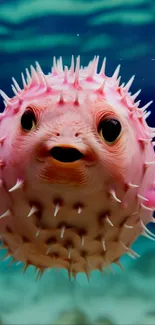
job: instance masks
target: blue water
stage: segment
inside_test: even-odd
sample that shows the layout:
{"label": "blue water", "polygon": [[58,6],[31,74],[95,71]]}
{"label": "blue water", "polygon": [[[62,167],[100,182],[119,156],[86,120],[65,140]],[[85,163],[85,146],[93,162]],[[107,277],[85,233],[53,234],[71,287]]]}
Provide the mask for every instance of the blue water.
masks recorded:
{"label": "blue water", "polygon": [[[12,97],[11,82],[12,75],[21,84],[20,73],[38,60],[46,74],[50,71],[53,56],[62,56],[65,65],[70,64],[71,55],[81,55],[81,64],[85,65],[96,55],[100,56],[100,65],[103,58],[107,57],[106,73],[110,76],[117,65],[121,63],[121,75],[124,83],[135,73],[136,77],[132,89],[133,93],[141,87],[142,91],[140,97],[142,105],[151,100],[155,100],[155,38],[154,34],[155,28],[155,0],[145,0],[41,0],[0,0],[0,88]],[[155,324],[155,310],[152,302],[155,297],[155,243],[141,237],[134,245],[134,249],[141,254],[141,258],[136,261],[124,256],[121,263],[125,268],[125,272],[119,271],[118,267],[114,267],[115,274],[107,273],[102,277],[98,272],[94,272],[89,284],[84,274],[79,276],[76,283],[68,281],[67,275],[64,271],[57,272],[53,270],[44,274],[41,280],[36,282],[33,268],[29,269],[25,274],[21,273],[21,265],[14,265],[8,268],[11,259],[0,263],[0,321],[4,324],[54,324],[57,320],[57,324],[82,324],[83,320],[75,320],[75,314],[79,315],[79,310],[83,311],[86,315],[88,323],[96,321],[102,315],[102,324],[106,324],[106,318],[114,324],[133,324],[137,323]],[[151,107],[152,113],[148,118],[148,124],[155,127],[155,112],[153,103]],[[3,111],[3,102],[0,98],[0,111]],[[61,316],[61,312],[69,312],[65,315]],[[151,224],[150,229],[155,232]]]}

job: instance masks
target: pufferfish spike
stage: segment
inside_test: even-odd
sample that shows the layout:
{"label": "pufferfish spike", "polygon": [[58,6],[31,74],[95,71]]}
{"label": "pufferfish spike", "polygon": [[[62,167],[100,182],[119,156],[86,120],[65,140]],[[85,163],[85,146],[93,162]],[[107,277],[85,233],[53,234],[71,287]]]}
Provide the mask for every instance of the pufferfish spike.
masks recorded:
{"label": "pufferfish spike", "polygon": [[117,79],[119,75],[121,65],[119,64],[115,70],[112,76],[112,78]]}
{"label": "pufferfish spike", "polygon": [[39,86],[40,84],[38,75],[34,67],[31,65],[30,68],[32,81],[34,84]]}
{"label": "pufferfish spike", "polygon": [[153,100],[150,101],[142,107],[139,109],[144,112],[153,102]]}
{"label": "pufferfish spike", "polygon": [[12,83],[11,87],[14,94],[18,99],[20,101],[24,100],[23,99],[23,97],[19,94],[17,90]]}
{"label": "pufferfish spike", "polygon": [[95,57],[94,60],[92,68],[92,78],[97,72],[99,59],[99,55]]}
{"label": "pufferfish spike", "polygon": [[135,75],[133,75],[129,80],[125,86],[124,85],[124,90],[128,92],[135,78]]}
{"label": "pufferfish spike", "polygon": [[2,219],[11,215],[11,213],[9,209],[7,211],[0,215],[0,219]]}
{"label": "pufferfish spike", "polygon": [[142,228],[146,233],[147,234],[151,236],[153,238],[155,238],[155,234],[154,234],[147,228],[142,220],[140,222]]}
{"label": "pufferfish spike", "polygon": [[26,89],[27,88],[27,84],[23,73],[21,73],[21,76],[24,89]]}
{"label": "pufferfish spike", "polygon": [[105,57],[102,64],[100,71],[100,75],[101,75],[105,76],[106,62],[106,57]]}
{"label": "pufferfish spike", "polygon": [[141,89],[139,89],[136,93],[131,96],[131,98],[133,101],[138,97],[141,92]]}
{"label": "pufferfish spike", "polygon": [[19,178],[18,178],[15,185],[13,187],[8,190],[8,192],[12,192],[18,189],[22,188],[23,184],[24,184],[24,180]]}
{"label": "pufferfish spike", "polygon": [[57,68],[59,72],[59,73],[63,72],[63,63],[62,56],[60,56],[60,57],[57,61]]}
{"label": "pufferfish spike", "polygon": [[74,72],[74,56],[72,55],[71,60],[71,62],[70,71],[72,75]]}
{"label": "pufferfish spike", "polygon": [[35,62],[37,72],[40,74],[44,74],[42,69],[38,61]]}
{"label": "pufferfish spike", "polygon": [[21,92],[21,89],[19,85],[15,79],[16,78],[12,77],[12,80],[17,91],[20,92]]}
{"label": "pufferfish spike", "polygon": [[32,79],[28,69],[27,67],[25,70],[26,71],[27,81],[28,87],[31,85]]}
{"label": "pufferfish spike", "polygon": [[12,98],[8,97],[4,91],[0,90],[0,94],[1,96],[8,105],[9,103],[11,99]]}

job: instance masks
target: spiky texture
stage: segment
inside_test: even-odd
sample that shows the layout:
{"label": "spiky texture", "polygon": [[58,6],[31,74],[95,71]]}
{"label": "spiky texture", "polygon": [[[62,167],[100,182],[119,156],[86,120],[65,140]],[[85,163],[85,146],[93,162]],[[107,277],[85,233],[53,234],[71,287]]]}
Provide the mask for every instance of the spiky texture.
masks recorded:
{"label": "spiky texture", "polygon": [[[153,145],[154,130],[149,127],[145,121],[148,114],[147,110],[152,101],[139,109],[139,101],[135,102],[140,91],[133,95],[128,93],[134,78],[133,76],[126,85],[120,86],[119,65],[111,78],[105,75],[105,66],[106,60],[104,59],[100,72],[97,71],[98,57],[94,58],[86,67],[80,69],[80,56],[76,61],[76,67],[72,56],[71,67],[63,67],[62,59],[53,59],[53,65],[51,73],[45,75],[37,62],[36,69],[31,65],[30,72],[26,69],[26,80],[22,73],[23,90],[14,79],[12,89],[15,97],[10,98],[1,91],[5,106],[5,110],[0,116],[0,230],[3,246],[14,259],[25,262],[24,271],[30,265],[35,265],[40,271],[40,275],[47,267],[61,267],[67,269],[69,276],[75,276],[79,272],[85,272],[88,277],[91,270],[97,269],[101,270],[111,263],[119,264],[119,257],[126,253],[133,257],[139,256],[130,247],[133,242],[140,234],[155,240],[153,236],[145,227],[148,222],[154,222],[152,216],[155,205],[154,183],[155,179],[155,163]],[[93,169],[74,164],[58,165],[53,161],[47,171],[38,172],[39,162],[32,157],[38,154],[42,155],[42,145],[51,137],[62,137],[61,132],[65,124],[68,133],[73,126],[77,138],[76,147],[83,149],[85,143],[89,144],[88,164],[93,160]],[[93,124],[103,113],[104,108],[104,114],[114,114],[121,122],[123,126],[123,131],[117,143],[109,147],[99,136]],[[28,135],[21,134],[20,121],[23,113],[28,106],[40,110],[42,115],[48,112],[42,128],[41,122],[36,130],[30,132],[31,137],[27,143],[25,139]],[[69,132],[70,138],[63,137],[73,146],[74,142]],[[40,137],[35,143],[35,138],[37,131]],[[44,162],[47,157],[39,156]],[[45,137],[47,131],[48,139]],[[55,132],[56,127],[59,132]]]}

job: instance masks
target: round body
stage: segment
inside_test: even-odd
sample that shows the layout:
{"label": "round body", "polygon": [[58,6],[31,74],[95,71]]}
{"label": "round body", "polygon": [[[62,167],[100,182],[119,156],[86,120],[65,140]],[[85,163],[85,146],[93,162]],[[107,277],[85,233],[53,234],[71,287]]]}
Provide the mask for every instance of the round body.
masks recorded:
{"label": "round body", "polygon": [[27,83],[23,75],[23,89],[14,81],[13,89],[15,96],[10,99],[2,92],[6,107],[0,118],[0,232],[3,245],[14,259],[24,262],[25,266],[34,265],[42,272],[47,268],[55,267],[68,269],[69,275],[75,276],[79,272],[84,272],[88,275],[91,270],[97,269],[101,270],[110,263],[119,263],[119,258],[125,253],[136,256],[130,246],[140,234],[149,236],[147,229],[144,225],[153,220],[152,216],[155,203],[154,186],[154,168],[153,131],[145,122],[147,105],[143,108],[138,108],[139,102],[135,103],[135,99],[138,94],[132,95],[128,92],[133,78],[125,85],[119,86],[118,67],[112,77],[106,77],[105,72],[105,59],[100,72],[97,72],[98,56],[84,68],[80,68],[79,57],[77,60],[75,70],[73,58],[70,69],[63,68],[61,59],[54,62],[51,74],[45,75],[37,62],[36,70],[31,66],[31,77],[27,69]]}

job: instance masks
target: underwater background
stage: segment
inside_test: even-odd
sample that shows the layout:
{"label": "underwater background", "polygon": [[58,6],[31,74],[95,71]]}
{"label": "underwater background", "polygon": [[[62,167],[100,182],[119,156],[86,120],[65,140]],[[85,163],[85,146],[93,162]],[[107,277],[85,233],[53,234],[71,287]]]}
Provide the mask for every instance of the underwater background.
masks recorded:
{"label": "underwater background", "polygon": [[[85,65],[96,55],[100,56],[100,66],[104,57],[107,56],[106,74],[110,76],[113,72],[117,65],[121,63],[121,82],[127,82],[132,75],[136,75],[132,89],[133,93],[141,87],[142,91],[140,97],[142,105],[151,100],[155,100],[155,0],[145,0],[0,0],[0,88],[10,96],[14,95],[11,90],[12,76],[21,84],[21,72],[38,60],[45,73],[50,72],[53,56],[62,56],[64,65],[70,64],[72,54],[81,56],[81,64]],[[105,271],[103,277],[98,271],[92,273],[89,283],[85,275],[81,274],[77,276],[77,280],[68,280],[67,271],[52,270],[45,272],[41,279],[36,282],[35,270],[31,266],[24,274],[21,272],[22,264],[16,264],[9,266],[11,258],[3,261],[5,250],[1,250],[0,275],[0,324],[68,324],[72,325],[93,324],[100,325],[107,324],[155,324],[155,242],[141,236],[134,244],[133,249],[142,256],[134,260],[125,255],[121,260],[124,269],[123,273],[116,265],[110,270]],[[155,104],[151,104],[152,113],[148,118],[149,125],[155,127]],[[148,228],[155,233],[155,227],[149,224]],[[0,98],[0,111],[3,111],[3,102]]]}

